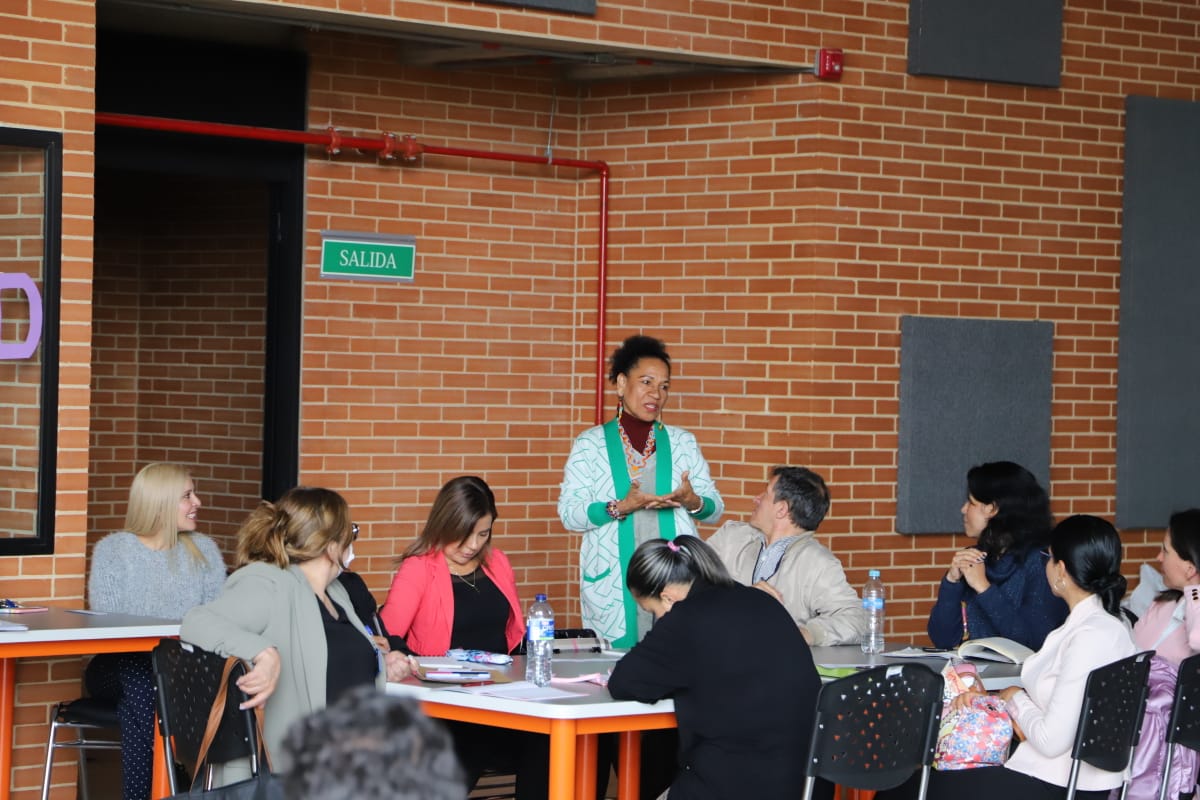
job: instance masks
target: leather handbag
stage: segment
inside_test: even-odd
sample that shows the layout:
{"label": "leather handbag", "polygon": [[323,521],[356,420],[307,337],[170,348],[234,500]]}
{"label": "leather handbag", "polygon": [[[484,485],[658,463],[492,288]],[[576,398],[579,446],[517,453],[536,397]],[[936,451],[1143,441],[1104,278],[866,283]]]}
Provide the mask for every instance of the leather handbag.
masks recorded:
{"label": "leather handbag", "polygon": [[229,675],[238,659],[229,656],[225,662],[218,691],[212,705],[196,761],[196,776],[189,791],[173,795],[176,799],[189,798],[196,800],[283,800],[284,796],[281,779],[272,774],[271,760],[265,744],[263,728],[264,712],[261,706],[254,708],[255,734],[258,757],[255,772],[249,779],[211,788],[206,790],[199,779],[209,751],[227,713]]}
{"label": "leather handbag", "polygon": [[966,677],[975,670],[969,665],[956,665],[948,663],[943,671],[945,682],[945,704],[935,752],[934,768],[943,771],[967,769],[976,767],[1002,765],[1007,758],[1013,735],[1012,721],[1005,710],[1003,701],[992,695],[975,693],[966,708],[959,709],[952,707],[952,701],[967,688]]}

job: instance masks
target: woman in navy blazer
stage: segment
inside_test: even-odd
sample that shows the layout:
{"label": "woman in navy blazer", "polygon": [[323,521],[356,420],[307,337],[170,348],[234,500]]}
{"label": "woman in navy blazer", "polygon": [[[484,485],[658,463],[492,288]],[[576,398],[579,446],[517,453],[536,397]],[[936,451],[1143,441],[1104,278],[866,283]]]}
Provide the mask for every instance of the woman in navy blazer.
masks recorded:
{"label": "woman in navy blazer", "polygon": [[680,738],[678,770],[670,789],[670,800],[783,800],[798,797],[803,788],[803,771],[820,683],[808,645],[783,605],[763,591],[734,582],[712,549],[697,538],[684,535],[670,541],[653,539],[637,547],[627,569],[627,586],[639,605],[657,618],[653,629],[614,668],[607,687],[614,698],[652,702],[668,697],[674,698]]}

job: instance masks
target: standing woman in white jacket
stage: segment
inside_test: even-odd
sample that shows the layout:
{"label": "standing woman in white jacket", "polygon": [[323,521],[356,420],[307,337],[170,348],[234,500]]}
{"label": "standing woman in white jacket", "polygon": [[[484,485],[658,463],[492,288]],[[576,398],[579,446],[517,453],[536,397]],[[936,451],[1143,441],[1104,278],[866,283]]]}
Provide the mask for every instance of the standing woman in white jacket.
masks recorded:
{"label": "standing woman in white jacket", "polygon": [[557,511],[566,529],[583,532],[581,559],[581,599],[583,623],[617,647],[631,648],[650,628],[651,616],[640,611],[625,586],[624,568],[639,543],[656,538],[671,540],[679,534],[697,535],[696,522],[716,523],[725,508],[694,436],[682,428],[663,424],[661,417],[670,389],[670,358],[662,341],[638,334],[627,339],[613,354],[609,378],[617,390],[617,413],[611,421],[583,432],[575,441],[565,467]]}

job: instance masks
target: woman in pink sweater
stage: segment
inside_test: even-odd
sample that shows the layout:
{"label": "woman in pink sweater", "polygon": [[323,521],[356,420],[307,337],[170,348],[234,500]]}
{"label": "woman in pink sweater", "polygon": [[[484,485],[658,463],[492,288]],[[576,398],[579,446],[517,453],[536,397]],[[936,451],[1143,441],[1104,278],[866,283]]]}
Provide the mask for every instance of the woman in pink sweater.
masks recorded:
{"label": "woman in pink sweater", "polygon": [[[1134,640],[1139,650],[1156,650],[1151,666],[1150,689],[1140,740],[1135,751],[1127,797],[1131,800],[1151,800],[1157,798],[1165,753],[1165,740],[1179,664],[1200,649],[1200,509],[1191,509],[1172,514],[1158,557],[1165,587],[1134,627]],[[1168,795],[1171,800],[1194,789],[1200,766],[1200,758],[1195,751],[1178,747],[1174,757]]]}

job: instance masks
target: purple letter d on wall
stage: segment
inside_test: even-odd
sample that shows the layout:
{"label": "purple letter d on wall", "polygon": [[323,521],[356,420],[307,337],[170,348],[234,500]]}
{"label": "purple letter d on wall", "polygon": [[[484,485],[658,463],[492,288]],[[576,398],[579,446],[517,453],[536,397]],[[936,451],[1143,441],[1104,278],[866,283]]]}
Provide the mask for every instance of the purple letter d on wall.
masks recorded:
{"label": "purple letter d on wall", "polygon": [[[19,343],[0,342],[0,360],[14,360],[27,359],[34,353],[40,340],[43,318],[43,308],[40,294],[34,282],[26,273],[0,273],[0,290],[14,288],[22,290],[28,299],[29,307],[29,328],[24,341]],[[0,304],[0,323],[3,319],[2,302]]]}

